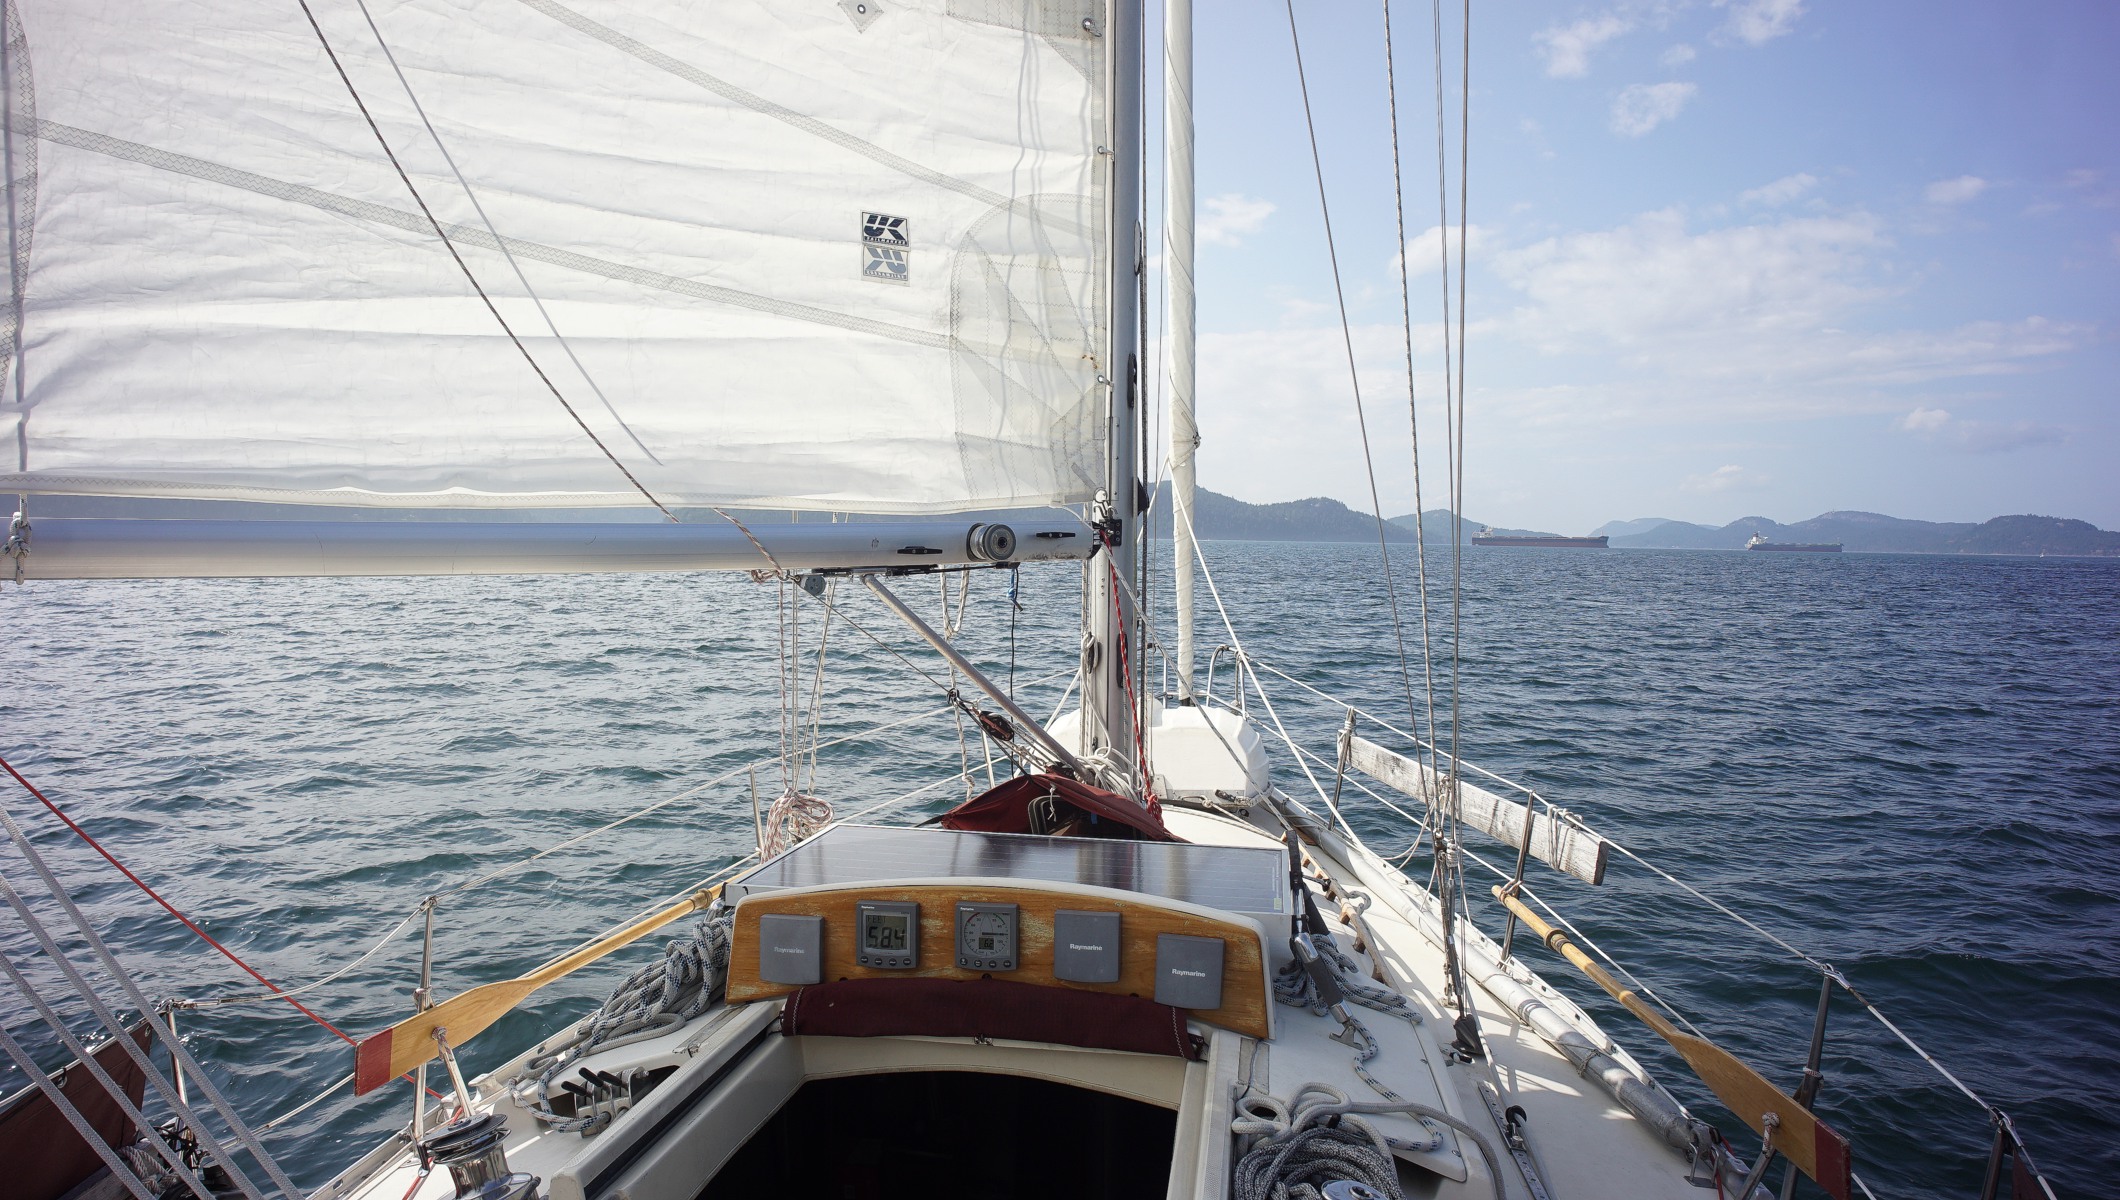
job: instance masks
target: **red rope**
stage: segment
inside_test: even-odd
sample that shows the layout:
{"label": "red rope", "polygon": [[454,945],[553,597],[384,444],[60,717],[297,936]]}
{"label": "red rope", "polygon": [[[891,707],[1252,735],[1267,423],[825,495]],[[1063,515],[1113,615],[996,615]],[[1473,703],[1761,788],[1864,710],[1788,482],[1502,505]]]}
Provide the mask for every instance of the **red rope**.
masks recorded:
{"label": "red rope", "polygon": [[354,1044],[354,1039],[296,1000],[228,949],[166,900],[113,855],[4,759],[0,757],[0,766],[86,843],[159,905],[227,959],[305,1015],[349,1044]]}
{"label": "red rope", "polygon": [[[1,756],[0,766],[80,838],[159,905],[222,955],[310,1019],[350,1045],[357,1044],[354,1039],[308,1008],[234,954],[166,900],[106,849]],[[429,1087],[426,1094],[440,1099],[441,1093]],[[413,1082],[414,1075],[407,1073],[399,1078]]]}

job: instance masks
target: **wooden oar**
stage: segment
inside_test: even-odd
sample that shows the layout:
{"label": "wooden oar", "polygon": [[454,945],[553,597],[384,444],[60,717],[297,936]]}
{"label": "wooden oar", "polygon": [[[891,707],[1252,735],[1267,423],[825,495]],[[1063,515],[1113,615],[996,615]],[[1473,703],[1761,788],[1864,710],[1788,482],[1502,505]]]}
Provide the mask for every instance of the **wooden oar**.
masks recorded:
{"label": "wooden oar", "polygon": [[1757,1133],[1765,1134],[1765,1115],[1772,1113],[1778,1121],[1771,1146],[1837,1200],[1848,1200],[1851,1186],[1851,1158],[1847,1141],[1745,1063],[1709,1041],[1682,1032],[1571,943],[1514,895],[1497,886],[1492,893],[1551,949],[1561,954],[1667,1041],[1726,1106]]}
{"label": "wooden oar", "polygon": [[362,1095],[435,1058],[439,1054],[433,1032],[443,1028],[452,1049],[460,1047],[508,1012],[536,990],[683,917],[706,908],[718,898],[722,889],[719,884],[697,893],[663,911],[637,921],[581,949],[551,961],[518,978],[479,986],[361,1040],[356,1047],[355,1092]]}

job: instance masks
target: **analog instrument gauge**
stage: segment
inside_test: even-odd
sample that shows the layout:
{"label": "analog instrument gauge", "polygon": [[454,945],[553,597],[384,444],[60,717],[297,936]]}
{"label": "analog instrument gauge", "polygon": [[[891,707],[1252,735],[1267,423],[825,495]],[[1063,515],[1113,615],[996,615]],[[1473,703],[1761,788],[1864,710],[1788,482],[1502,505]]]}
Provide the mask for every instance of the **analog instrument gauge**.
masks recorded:
{"label": "analog instrument gauge", "polygon": [[1018,905],[962,902],[956,905],[956,963],[960,969],[986,971],[1014,971],[1018,964]]}

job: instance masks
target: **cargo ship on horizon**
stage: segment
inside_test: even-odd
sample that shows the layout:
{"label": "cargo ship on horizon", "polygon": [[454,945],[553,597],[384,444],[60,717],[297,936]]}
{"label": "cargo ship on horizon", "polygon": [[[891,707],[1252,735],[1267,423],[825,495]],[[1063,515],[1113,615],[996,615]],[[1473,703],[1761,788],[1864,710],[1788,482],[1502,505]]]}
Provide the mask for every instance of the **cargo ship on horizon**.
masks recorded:
{"label": "cargo ship on horizon", "polygon": [[1512,535],[1496,534],[1490,527],[1483,529],[1471,539],[1473,546],[1532,548],[1608,548],[1608,537],[1604,535],[1573,537],[1553,535]]}
{"label": "cargo ship on horizon", "polygon": [[1843,543],[1779,543],[1771,541],[1762,533],[1755,533],[1747,543],[1746,547],[1747,551],[1770,551],[1816,553],[1843,553]]}

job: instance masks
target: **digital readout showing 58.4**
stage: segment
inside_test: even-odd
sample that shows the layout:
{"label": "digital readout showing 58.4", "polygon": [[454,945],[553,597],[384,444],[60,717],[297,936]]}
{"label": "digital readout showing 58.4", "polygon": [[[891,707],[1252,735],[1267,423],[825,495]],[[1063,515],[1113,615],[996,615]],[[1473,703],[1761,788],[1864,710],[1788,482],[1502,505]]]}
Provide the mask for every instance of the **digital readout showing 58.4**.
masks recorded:
{"label": "digital readout showing 58.4", "polygon": [[872,913],[864,915],[863,949],[873,951],[904,951],[908,945],[909,918],[901,914],[883,914]]}

